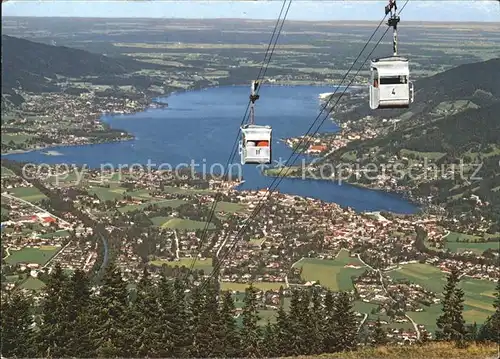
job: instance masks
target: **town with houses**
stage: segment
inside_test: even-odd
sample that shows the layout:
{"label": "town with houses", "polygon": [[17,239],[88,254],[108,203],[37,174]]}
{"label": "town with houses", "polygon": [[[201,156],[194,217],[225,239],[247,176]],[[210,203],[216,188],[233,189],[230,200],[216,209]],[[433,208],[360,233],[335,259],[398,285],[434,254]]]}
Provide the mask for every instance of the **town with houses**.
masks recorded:
{"label": "town with houses", "polygon": [[[280,294],[288,296],[291,289],[312,286],[349,291],[354,297],[360,325],[373,326],[377,317],[390,329],[387,335],[401,343],[415,341],[424,334],[431,336],[432,322],[413,319],[415,314],[435,311],[439,306],[444,275],[457,266],[470,283],[490,288],[500,276],[498,265],[494,259],[445,251],[447,255],[425,250],[430,243],[442,243],[450,232],[441,225],[438,215],[423,214],[411,216],[382,213],[362,213],[318,200],[277,193],[268,198],[267,190],[237,191],[238,181],[229,182],[186,175],[178,176],[166,171],[138,172],[105,172],[87,169],[82,177],[65,173],[65,180],[55,180],[58,175],[56,166],[42,171],[30,167],[28,180],[16,173],[11,164],[3,164],[2,173],[2,291],[22,290],[36,298],[46,276],[57,262],[69,273],[77,268],[96,273],[110,257],[114,258],[132,288],[145,265],[157,278],[163,270],[172,275],[186,271],[193,264],[199,284],[213,272],[214,260],[222,262],[219,278],[222,290],[230,290],[237,298],[251,282],[260,290],[261,311],[263,318],[273,318],[279,305]],[[238,234],[241,225],[264,198],[266,204],[243,234]],[[221,198],[207,232],[203,231],[211,207],[218,193]],[[478,303],[478,296],[469,298],[479,309],[487,304]],[[102,228],[88,223],[98,223]]]}
{"label": "town with houses", "polygon": [[[96,95],[94,91],[77,94],[56,93],[22,94],[26,101],[22,103],[20,111],[10,113],[3,118],[1,135],[14,138],[9,141],[2,141],[2,153],[20,152],[59,146],[67,146],[129,140],[134,137],[130,134],[121,130],[112,129],[99,118],[104,114],[127,114],[143,110],[147,107],[164,107],[168,104],[156,102],[149,104],[149,98],[139,94],[128,94],[128,96],[108,95]],[[15,141],[18,137],[21,141]],[[55,122],[59,126],[54,126]]]}

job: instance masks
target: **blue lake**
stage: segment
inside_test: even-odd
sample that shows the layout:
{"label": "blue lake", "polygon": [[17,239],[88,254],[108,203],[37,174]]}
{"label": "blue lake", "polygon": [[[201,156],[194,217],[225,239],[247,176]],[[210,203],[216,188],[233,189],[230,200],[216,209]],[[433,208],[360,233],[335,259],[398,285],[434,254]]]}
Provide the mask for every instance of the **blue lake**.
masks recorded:
{"label": "blue lake", "polygon": [[[197,171],[220,172],[222,166],[226,166],[248,104],[249,86],[230,86],[174,94],[165,99],[169,106],[163,109],[151,109],[131,115],[107,115],[102,118],[113,127],[123,129],[135,135],[136,139],[132,141],[80,146],[56,147],[50,149],[60,152],[62,156],[49,156],[40,151],[3,156],[14,160],[36,163],[69,163],[97,167],[111,163],[116,169],[118,165],[146,164],[157,165],[163,164],[162,168],[174,168],[182,163],[189,164],[194,161]],[[318,99],[320,93],[333,91],[331,87],[300,86],[263,86],[260,91],[261,98],[256,103],[255,114],[256,124],[273,126],[273,159],[287,161],[293,151],[278,139],[305,134],[322,109]],[[384,210],[399,213],[414,213],[419,209],[400,196],[333,182],[283,178],[278,187],[279,192],[321,199],[362,211]],[[266,188],[277,182],[274,178],[263,176],[255,165],[241,166],[245,182],[239,189]],[[325,120],[319,132],[335,132],[339,128],[329,119]],[[233,163],[233,172],[238,170],[239,154],[235,155]],[[304,157],[299,157],[294,165],[301,165]],[[313,129],[313,132],[325,115],[323,114]]]}

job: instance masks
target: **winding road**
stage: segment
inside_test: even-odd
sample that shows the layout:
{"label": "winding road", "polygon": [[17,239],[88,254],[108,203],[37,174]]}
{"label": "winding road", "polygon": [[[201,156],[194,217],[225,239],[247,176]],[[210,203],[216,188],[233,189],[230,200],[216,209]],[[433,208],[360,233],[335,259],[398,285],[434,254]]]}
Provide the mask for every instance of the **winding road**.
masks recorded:
{"label": "winding road", "polygon": [[176,229],[174,229],[175,240],[176,244],[176,258],[179,259],[179,251],[180,253],[179,246],[179,241]]}

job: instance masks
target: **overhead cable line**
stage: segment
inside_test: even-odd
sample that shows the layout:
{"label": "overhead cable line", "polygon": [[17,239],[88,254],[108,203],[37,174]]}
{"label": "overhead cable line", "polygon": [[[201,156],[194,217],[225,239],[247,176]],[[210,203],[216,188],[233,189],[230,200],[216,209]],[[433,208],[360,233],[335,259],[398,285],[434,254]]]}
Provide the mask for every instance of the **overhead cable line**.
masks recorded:
{"label": "overhead cable line", "polygon": [[[262,201],[268,198],[277,188],[288,172],[289,169],[288,162],[292,158],[299,148],[303,148],[296,156],[292,163],[292,165],[295,161],[302,153],[307,146],[301,146],[304,139],[308,136],[310,131],[321,116],[322,112],[325,110],[352,69],[384,21],[387,15],[387,13],[380,22],[375,30],[343,78],[340,84],[336,88],[334,92],[327,101],[301,141],[295,148],[278,175],[273,180],[270,186],[267,190],[264,196],[258,203],[255,209],[242,227],[235,236],[234,242],[221,260],[217,260],[216,267],[214,267],[210,276],[203,284],[204,287],[206,283],[208,283],[215,272],[219,270],[221,265],[234,249],[238,241],[238,237],[242,235],[247,226],[250,224],[263,207]],[[333,111],[338,103],[361,70],[376,48],[378,46],[389,30],[389,27],[388,27],[363,62],[354,76],[337,99],[334,105],[330,109],[317,128],[311,136],[314,136],[319,130],[321,126]],[[409,0],[406,0],[398,14],[402,12]],[[281,176],[281,174],[285,168],[287,172]],[[272,190],[272,188],[276,180],[278,182]],[[312,141],[308,140],[306,144],[307,145]]]}
{"label": "overhead cable line", "polygon": [[[257,76],[257,82],[261,78],[263,79],[266,73],[277,43],[292,2],[291,0],[284,0],[277,20],[273,30],[273,32],[267,47],[264,59]],[[204,242],[207,236],[209,226],[213,218],[216,208],[221,196],[220,191],[216,195],[211,207],[208,218],[205,224],[197,249],[197,253],[193,259],[185,279],[190,275],[194,267],[198,257],[201,252]],[[239,132],[236,137],[222,177],[223,179],[230,174],[228,172],[230,163],[232,163],[237,152],[236,150],[238,142]],[[251,100],[249,100],[245,113],[241,121],[240,128],[249,116],[248,112],[251,104]],[[287,1],[289,2],[282,20],[281,18]],[[256,93],[257,93],[261,86],[259,86]]]}

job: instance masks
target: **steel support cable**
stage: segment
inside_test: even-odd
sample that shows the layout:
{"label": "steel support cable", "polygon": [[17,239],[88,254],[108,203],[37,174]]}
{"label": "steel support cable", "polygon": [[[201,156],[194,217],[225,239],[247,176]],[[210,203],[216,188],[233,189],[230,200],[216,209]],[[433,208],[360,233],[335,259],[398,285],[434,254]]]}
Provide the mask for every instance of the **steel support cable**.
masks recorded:
{"label": "steel support cable", "polygon": [[[266,51],[262,65],[257,76],[257,80],[264,77],[273,54],[280,34],[291,4],[292,0],[288,0],[284,0],[269,42]],[[209,225],[211,222],[216,209],[217,204],[220,199],[220,193],[218,192],[209,213],[210,213],[203,230],[197,250],[197,254],[193,259],[185,279],[186,279],[192,271],[207,235]],[[236,148],[238,143],[239,131],[236,137],[229,157],[224,171],[223,178],[229,173],[225,172],[229,169],[229,165],[233,162],[236,154]],[[249,99],[246,110],[241,122],[240,127],[241,127],[249,115],[248,113],[251,102]],[[283,19],[281,19],[287,1],[289,1],[289,3]],[[275,33],[279,26],[278,34]],[[281,26],[279,25],[281,20]],[[274,44],[272,43],[274,38]]]}
{"label": "steel support cable", "polygon": [[[222,264],[236,246],[238,237],[243,233],[245,229],[251,222],[262,208],[262,204],[263,199],[261,199],[250,216],[245,222],[244,226],[239,230],[235,237],[235,241],[231,246],[222,259],[217,261],[218,268],[214,268],[210,276],[203,285],[209,281],[215,271],[219,270]],[[313,136],[318,132],[321,126],[333,111],[338,103],[361,70],[376,48],[378,46],[389,30],[389,26],[363,62],[352,79],[348,84],[335,103],[323,119],[316,130],[312,135]],[[300,142],[285,164],[285,167],[280,170],[280,172],[277,177],[275,177],[267,191],[266,191],[264,199],[267,199],[276,189],[288,172],[286,172],[282,177],[281,174],[285,168],[288,170],[287,166],[290,159],[295,153],[297,149],[302,147]],[[385,15],[368,41],[363,48],[351,67],[342,80],[341,83],[342,84],[345,79],[354,66],[354,65],[361,56],[363,52],[384,21],[387,15]],[[309,132],[321,115],[321,114],[333,98],[340,86],[338,85],[333,94],[323,107],[320,113],[308,130]],[[406,0],[405,4],[402,7],[398,14],[399,15],[410,0]],[[270,189],[277,180],[278,182],[273,190]],[[295,156],[297,157],[305,150],[303,150]],[[308,132],[304,137],[308,136]],[[309,144],[310,140],[306,143]]]}

